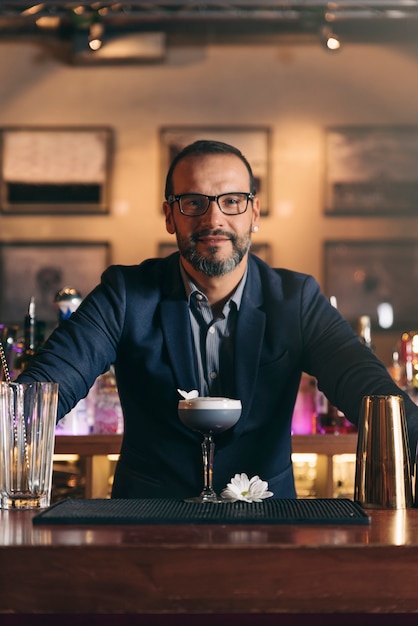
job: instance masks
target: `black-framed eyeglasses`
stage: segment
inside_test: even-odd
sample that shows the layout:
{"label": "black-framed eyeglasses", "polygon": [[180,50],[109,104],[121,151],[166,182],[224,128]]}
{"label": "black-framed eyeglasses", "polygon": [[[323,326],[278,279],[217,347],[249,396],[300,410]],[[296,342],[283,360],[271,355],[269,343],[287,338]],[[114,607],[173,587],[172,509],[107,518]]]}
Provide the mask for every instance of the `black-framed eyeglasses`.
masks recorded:
{"label": "black-framed eyeglasses", "polygon": [[183,215],[193,217],[203,215],[208,209],[211,202],[215,201],[223,214],[230,215],[236,215],[244,213],[247,209],[248,205],[248,201],[254,199],[254,194],[243,192],[231,192],[213,196],[195,193],[191,193],[176,195],[170,195],[167,200],[170,205],[177,201],[178,202],[180,211]]}

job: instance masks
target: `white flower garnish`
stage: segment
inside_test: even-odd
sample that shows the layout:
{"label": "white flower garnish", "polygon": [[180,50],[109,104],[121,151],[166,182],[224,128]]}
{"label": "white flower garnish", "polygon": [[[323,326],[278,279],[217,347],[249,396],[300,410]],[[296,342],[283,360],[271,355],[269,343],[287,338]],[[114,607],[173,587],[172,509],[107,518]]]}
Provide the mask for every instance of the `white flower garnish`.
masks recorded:
{"label": "white flower garnish", "polygon": [[178,393],[186,400],[199,397],[199,393],[198,390],[193,390],[189,392],[184,391],[180,389],[177,389]]}
{"label": "white flower garnish", "polygon": [[247,502],[260,502],[264,499],[273,496],[273,492],[268,491],[268,483],[260,479],[259,476],[255,476],[249,479],[246,473],[237,474],[231,479],[231,481],[221,493],[221,497],[226,500],[235,501],[239,500]]}

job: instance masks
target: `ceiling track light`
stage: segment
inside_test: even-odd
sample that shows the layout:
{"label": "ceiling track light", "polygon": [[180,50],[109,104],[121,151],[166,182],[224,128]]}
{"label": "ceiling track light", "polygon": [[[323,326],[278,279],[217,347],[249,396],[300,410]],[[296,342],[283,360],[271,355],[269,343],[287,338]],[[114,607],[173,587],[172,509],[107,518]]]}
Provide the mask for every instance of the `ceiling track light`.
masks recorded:
{"label": "ceiling track light", "polygon": [[320,37],[322,45],[328,50],[332,52],[338,51],[341,47],[341,42],[339,36],[328,26],[322,26],[320,33]]}
{"label": "ceiling track light", "polygon": [[103,23],[99,22],[92,22],[89,28],[88,41],[89,48],[93,51],[97,51],[103,46],[104,27]]}
{"label": "ceiling track light", "polygon": [[45,6],[45,3],[40,3],[38,4],[34,4],[23,10],[22,9],[21,15],[24,16],[28,16],[35,15],[44,10]]}

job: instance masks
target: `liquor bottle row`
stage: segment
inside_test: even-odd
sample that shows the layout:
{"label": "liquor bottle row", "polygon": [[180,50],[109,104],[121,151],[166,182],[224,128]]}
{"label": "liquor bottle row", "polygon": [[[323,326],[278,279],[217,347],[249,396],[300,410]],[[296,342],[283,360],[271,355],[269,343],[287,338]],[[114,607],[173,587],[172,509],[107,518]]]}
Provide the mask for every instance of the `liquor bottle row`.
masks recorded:
{"label": "liquor bottle row", "polygon": [[315,434],[330,434],[341,435],[356,432],[356,427],[346,419],[344,413],[337,409],[318,388],[316,379],[304,373],[301,379],[292,420],[292,434],[298,435]]}
{"label": "liquor bottle row", "polygon": [[401,388],[405,390],[416,403],[418,403],[418,330],[403,333],[400,339],[399,344],[393,354],[392,364],[389,371],[393,379]]}

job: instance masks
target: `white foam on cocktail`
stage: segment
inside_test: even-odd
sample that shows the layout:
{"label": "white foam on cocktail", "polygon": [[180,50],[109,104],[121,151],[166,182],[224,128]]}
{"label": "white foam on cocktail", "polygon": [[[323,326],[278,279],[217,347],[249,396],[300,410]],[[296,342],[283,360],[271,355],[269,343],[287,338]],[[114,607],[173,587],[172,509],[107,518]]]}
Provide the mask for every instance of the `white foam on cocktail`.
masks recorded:
{"label": "white foam on cocktail", "polygon": [[179,401],[179,409],[217,410],[234,409],[241,409],[241,401],[239,400],[222,397],[202,397],[196,396],[191,398],[187,398]]}

